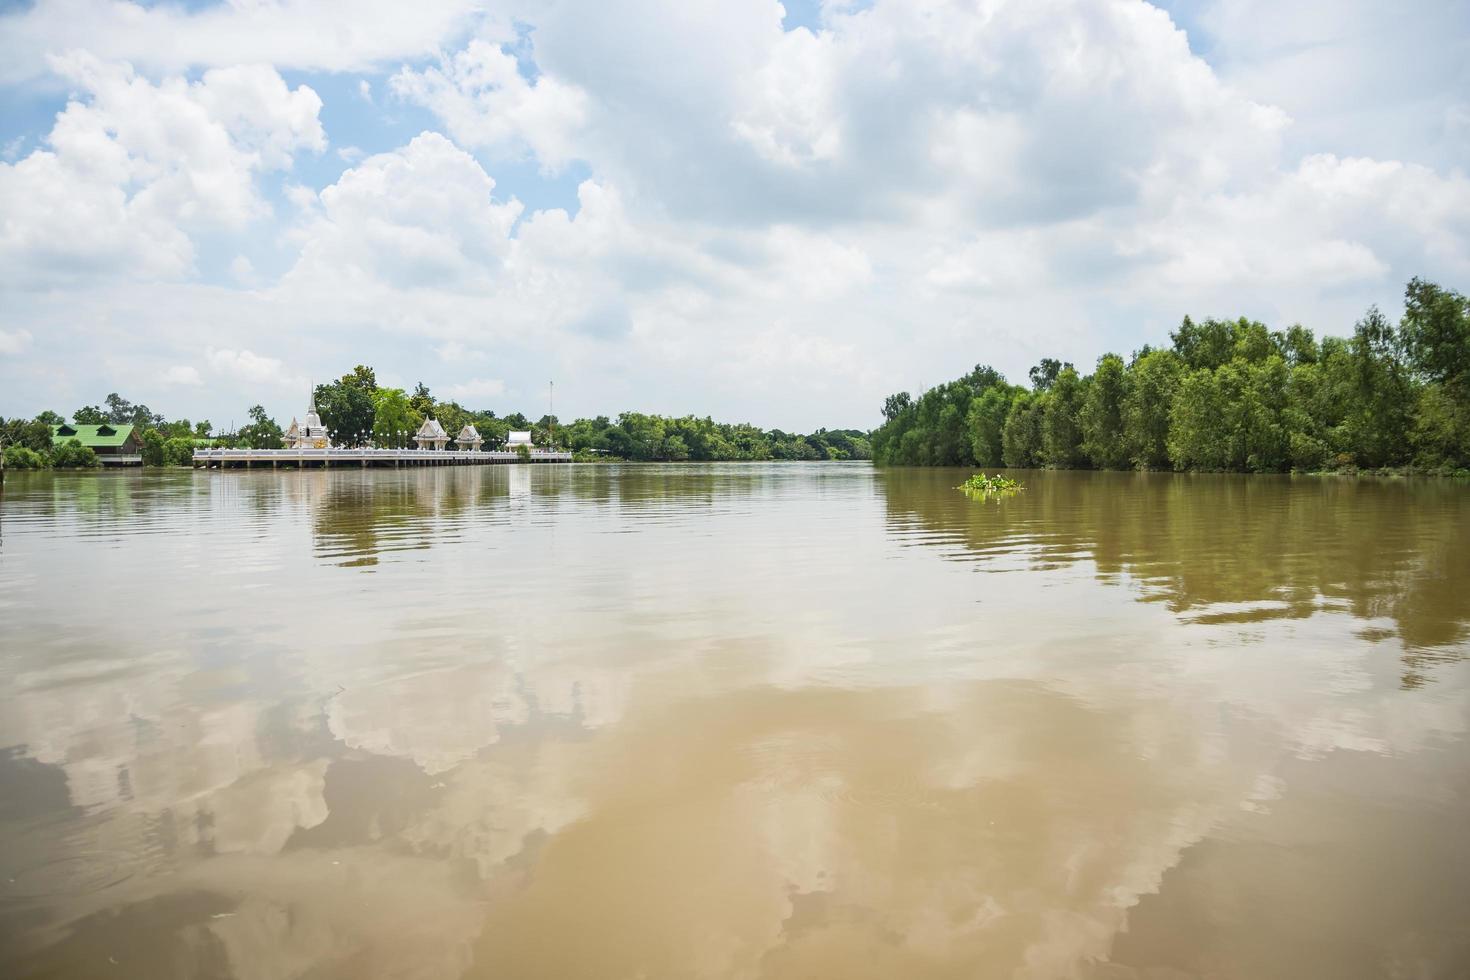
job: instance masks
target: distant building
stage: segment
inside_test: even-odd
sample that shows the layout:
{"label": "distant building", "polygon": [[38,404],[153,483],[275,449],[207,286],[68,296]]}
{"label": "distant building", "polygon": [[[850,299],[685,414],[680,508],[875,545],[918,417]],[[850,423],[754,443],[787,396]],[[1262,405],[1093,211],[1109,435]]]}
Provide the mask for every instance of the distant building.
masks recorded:
{"label": "distant building", "polygon": [[467,423],[455,438],[455,442],[459,450],[475,452],[479,450],[484,440],[474,425]]}
{"label": "distant building", "polygon": [[428,418],[415,435],[414,440],[420,449],[443,450],[449,441],[449,437],[438,420]]}
{"label": "distant building", "polygon": [[66,423],[52,427],[53,446],[63,445],[74,439],[93,451],[104,462],[123,462],[122,457],[135,457],[141,453],[141,434],[135,425],[127,424],[82,425]]}
{"label": "distant building", "polygon": [[326,449],[331,445],[327,430],[323,425],[316,410],[313,397],[309,403],[309,408],[304,422],[300,423],[293,417],[290,426],[282,437],[286,447],[292,449]]}
{"label": "distant building", "polygon": [[532,433],[528,431],[519,432],[517,431],[510,431],[505,446],[507,450],[513,451],[519,447],[524,446],[528,448],[532,448]]}

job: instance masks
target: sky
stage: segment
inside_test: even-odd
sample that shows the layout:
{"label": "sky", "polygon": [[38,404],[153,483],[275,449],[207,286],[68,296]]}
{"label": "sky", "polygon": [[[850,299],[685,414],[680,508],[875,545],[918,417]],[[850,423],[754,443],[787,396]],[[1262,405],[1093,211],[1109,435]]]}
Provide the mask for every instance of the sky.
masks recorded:
{"label": "sky", "polygon": [[1343,335],[1373,303],[1395,318],[1410,276],[1470,290],[1470,7],[1461,0],[1301,0],[971,0],[748,0],[512,0],[238,0],[176,4],[91,0],[0,1],[0,415],[67,414],[114,391],[170,417],[240,424],[257,402],[284,421],[305,407],[310,386],[369,363],[382,384],[410,388],[418,381],[472,409],[544,413],[552,380],[561,418],[633,411],[699,415],[793,430],[876,426],[885,394],[942,383],[986,362],[1015,380],[1048,355],[1090,368],[1103,353],[1160,343],[1183,316],[1241,316]]}

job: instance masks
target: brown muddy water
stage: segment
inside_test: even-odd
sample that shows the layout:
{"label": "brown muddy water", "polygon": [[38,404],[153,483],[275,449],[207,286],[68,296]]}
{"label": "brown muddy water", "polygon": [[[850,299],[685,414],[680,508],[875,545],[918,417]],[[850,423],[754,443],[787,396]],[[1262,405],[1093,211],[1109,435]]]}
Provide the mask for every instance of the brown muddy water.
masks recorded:
{"label": "brown muddy water", "polygon": [[7,977],[972,978],[1467,978],[1470,958],[1470,487],[1456,482],[1024,472],[1025,492],[999,501],[966,498],[957,471],[879,471],[862,464],[451,468],[402,472],[11,474],[0,509],[0,974]]}

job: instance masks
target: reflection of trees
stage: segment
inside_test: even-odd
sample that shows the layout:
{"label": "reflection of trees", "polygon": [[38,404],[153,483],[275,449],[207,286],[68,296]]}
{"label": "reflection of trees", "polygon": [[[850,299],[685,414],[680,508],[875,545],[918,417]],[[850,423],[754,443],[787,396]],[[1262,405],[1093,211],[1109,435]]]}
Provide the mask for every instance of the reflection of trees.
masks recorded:
{"label": "reflection of trees", "polygon": [[596,465],[574,466],[536,464],[419,468],[396,471],[303,471],[251,486],[247,475],[244,492],[260,507],[284,497],[298,507],[311,509],[317,555],[351,567],[374,566],[384,552],[427,548],[469,525],[554,518],[564,507],[615,507],[618,513],[637,519],[656,519],[670,510],[704,509],[725,501],[749,500],[773,492],[784,475],[781,465]]}
{"label": "reflection of trees", "polygon": [[354,567],[375,565],[383,552],[430,548],[435,538],[456,527],[467,512],[493,496],[482,493],[483,471],[480,467],[414,469],[394,472],[376,471],[330,473],[320,471],[300,474],[298,479],[311,481],[320,493],[311,501],[317,555]]}
{"label": "reflection of trees", "polygon": [[1141,584],[1144,599],[1162,601],[1183,618],[1197,622],[1250,622],[1276,618],[1305,618],[1324,608],[1340,608],[1364,620],[1387,619],[1409,652],[1405,659],[1412,669],[1465,641],[1470,608],[1462,599],[1470,577],[1470,493],[1449,481],[1395,481],[1190,474],[1035,472],[1024,475],[1025,491],[1004,501],[974,502],[951,488],[959,481],[955,471],[886,470],[880,473],[890,532],[907,541],[957,547],[966,559],[1023,559],[1030,568],[1091,560],[1103,580],[1127,575]]}
{"label": "reflection of trees", "polygon": [[120,540],[134,534],[152,532],[156,523],[178,528],[222,511],[241,510],[249,520],[262,521],[278,516],[283,500],[298,499],[290,484],[266,472],[217,474],[178,468],[129,468],[76,472],[42,472],[7,476],[6,517],[23,519],[28,513],[42,516],[49,521],[77,521],[80,535],[105,540]]}

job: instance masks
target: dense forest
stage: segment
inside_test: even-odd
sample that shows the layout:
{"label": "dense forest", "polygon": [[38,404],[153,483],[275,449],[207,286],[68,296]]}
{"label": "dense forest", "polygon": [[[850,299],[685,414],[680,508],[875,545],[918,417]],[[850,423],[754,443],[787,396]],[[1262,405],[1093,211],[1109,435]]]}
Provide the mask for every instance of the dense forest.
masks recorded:
{"label": "dense forest", "polygon": [[[510,431],[531,431],[534,445],[567,448],[579,457],[649,461],[798,460],[864,460],[872,458],[866,431],[821,429],[807,435],[688,416],[673,418],[626,411],[614,419],[600,416],[564,424],[549,414],[534,420],[520,413],[498,416],[492,411],[467,409],[454,401],[438,401],[422,382],[412,392],[378,385],[373,368],[360,365],[335,382],[317,386],[313,394],[319,414],[335,445],[412,446],[412,437],[427,417],[436,418],[452,437],[467,424],[474,424],[490,449],[504,443]],[[78,424],[133,424],[142,431],[142,457],[147,465],[191,465],[194,447],[202,445],[267,449],[282,447],[283,426],[258,405],[249,408],[247,425],[216,432],[209,421],[166,420],[164,416],[113,393],[100,405],[83,406],[73,412],[70,420]],[[6,466],[23,469],[57,466],[96,466],[92,451],[52,445],[52,426],[67,421],[61,414],[46,410],[32,419],[0,419],[0,441]]]}
{"label": "dense forest", "polygon": [[1203,470],[1263,472],[1412,468],[1433,472],[1463,472],[1470,467],[1470,302],[1462,295],[1416,278],[1406,287],[1404,315],[1396,327],[1374,307],[1356,324],[1350,337],[1316,337],[1301,325],[1277,332],[1251,320],[1183,320],[1166,348],[1145,347],[1126,359],[1112,352],[1101,357],[1092,373],[1083,376],[1069,363],[1047,358],[1029,372],[1030,387],[1013,385],[983,364],[957,380],[925,391],[916,399],[904,392],[886,399],[883,424],[872,435],[873,456],[878,463],[898,465]]}

